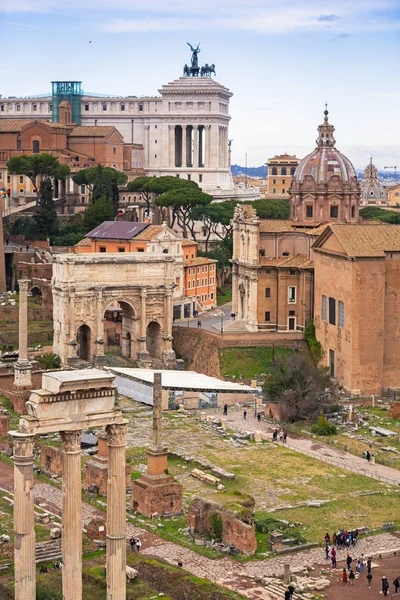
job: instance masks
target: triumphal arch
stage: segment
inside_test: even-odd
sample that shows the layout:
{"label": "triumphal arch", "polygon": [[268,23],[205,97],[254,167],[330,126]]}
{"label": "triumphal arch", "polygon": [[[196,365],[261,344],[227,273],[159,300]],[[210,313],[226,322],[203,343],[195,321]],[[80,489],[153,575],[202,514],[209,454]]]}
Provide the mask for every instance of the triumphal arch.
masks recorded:
{"label": "triumphal arch", "polygon": [[111,306],[118,307],[122,321],[122,355],[135,360],[144,361],[150,358],[162,361],[167,368],[175,367],[175,356],[172,345],[173,290],[176,285],[174,274],[174,257],[165,254],[141,253],[90,253],[84,254],[62,254],[54,256],[52,284],[53,296],[54,352],[60,356],[63,363],[73,363],[78,358],[101,366],[105,363],[104,350],[104,313]]}

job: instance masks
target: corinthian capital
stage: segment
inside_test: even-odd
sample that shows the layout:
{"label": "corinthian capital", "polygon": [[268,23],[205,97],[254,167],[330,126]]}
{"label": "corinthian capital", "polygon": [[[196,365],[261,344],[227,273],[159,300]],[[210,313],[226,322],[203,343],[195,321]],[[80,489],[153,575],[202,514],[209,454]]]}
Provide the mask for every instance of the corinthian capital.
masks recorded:
{"label": "corinthian capital", "polygon": [[126,431],[127,429],[126,424],[112,424],[107,426],[106,425],[107,441],[109,446],[126,446]]}
{"label": "corinthian capital", "polygon": [[81,430],[77,431],[67,431],[61,432],[62,447],[63,451],[69,453],[80,452],[81,448]]}

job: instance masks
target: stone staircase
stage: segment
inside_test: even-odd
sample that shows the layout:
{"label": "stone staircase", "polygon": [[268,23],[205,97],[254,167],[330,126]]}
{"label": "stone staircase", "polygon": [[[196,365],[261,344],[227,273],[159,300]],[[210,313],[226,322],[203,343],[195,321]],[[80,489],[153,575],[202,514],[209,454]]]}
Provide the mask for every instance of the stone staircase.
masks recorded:
{"label": "stone staircase", "polygon": [[[238,332],[246,332],[246,327],[244,321],[236,319],[234,320],[229,317],[223,320],[223,333]],[[214,324],[213,323],[212,328],[215,329],[219,334],[221,331],[221,322]]]}
{"label": "stone staircase", "polygon": [[52,540],[36,543],[35,547],[36,555],[36,563],[47,562],[51,562],[61,558],[62,554],[61,547],[61,538]]}

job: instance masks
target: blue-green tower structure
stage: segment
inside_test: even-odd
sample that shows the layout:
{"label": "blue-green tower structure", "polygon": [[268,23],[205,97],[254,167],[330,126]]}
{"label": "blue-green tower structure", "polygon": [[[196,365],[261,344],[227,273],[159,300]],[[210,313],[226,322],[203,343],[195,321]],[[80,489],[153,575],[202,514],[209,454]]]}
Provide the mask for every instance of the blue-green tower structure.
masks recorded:
{"label": "blue-green tower structure", "polygon": [[81,125],[81,99],[83,94],[82,83],[81,81],[52,81],[52,122],[59,122],[59,105],[63,100],[67,100],[71,104],[72,112],[72,122]]}

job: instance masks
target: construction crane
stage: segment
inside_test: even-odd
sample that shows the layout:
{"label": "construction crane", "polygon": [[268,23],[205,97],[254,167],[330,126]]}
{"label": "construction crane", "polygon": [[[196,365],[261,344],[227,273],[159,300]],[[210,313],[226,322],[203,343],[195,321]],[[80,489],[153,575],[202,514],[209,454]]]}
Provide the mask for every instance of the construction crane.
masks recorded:
{"label": "construction crane", "polygon": [[397,166],[384,166],[384,169],[387,170],[394,170],[394,175],[396,179],[396,176]]}

